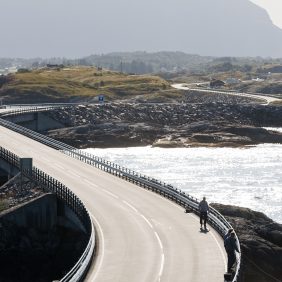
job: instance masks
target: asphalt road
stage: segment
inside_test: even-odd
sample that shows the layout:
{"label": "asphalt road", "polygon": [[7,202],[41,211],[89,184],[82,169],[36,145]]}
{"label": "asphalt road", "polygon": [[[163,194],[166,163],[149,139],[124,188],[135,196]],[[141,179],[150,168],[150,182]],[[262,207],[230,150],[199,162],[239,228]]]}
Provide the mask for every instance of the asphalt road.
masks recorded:
{"label": "asphalt road", "polygon": [[268,104],[277,101],[281,101],[281,99],[268,96],[264,95],[256,94],[243,93],[235,92],[230,92],[217,90],[209,89],[191,88],[186,84],[174,84],[170,86],[174,87],[173,88],[181,90],[193,90],[198,92],[213,93],[221,94],[225,95],[229,95],[245,97],[256,99],[260,99],[266,102],[266,104]]}
{"label": "asphalt road", "polygon": [[226,264],[226,258],[221,237],[210,227],[210,231],[206,233],[199,232],[199,218],[192,214],[185,214],[182,208],[162,197],[81,162],[55,150],[0,126],[0,145],[21,157],[32,157],[34,165],[41,169],[67,186],[84,202],[92,217],[98,232],[98,253],[96,261],[91,267],[86,281],[143,282],[165,281],[170,282],[184,281],[199,282],[207,281],[212,282],[224,281],[223,276]]}

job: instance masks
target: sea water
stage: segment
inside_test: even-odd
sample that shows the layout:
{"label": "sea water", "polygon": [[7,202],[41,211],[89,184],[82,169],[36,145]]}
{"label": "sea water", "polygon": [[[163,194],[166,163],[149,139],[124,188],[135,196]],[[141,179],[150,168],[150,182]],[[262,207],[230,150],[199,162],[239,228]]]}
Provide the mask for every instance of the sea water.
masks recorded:
{"label": "sea water", "polygon": [[263,212],[275,221],[282,223],[282,144],[262,144],[255,146],[250,146],[239,148],[209,148],[205,147],[191,148],[165,148],[143,147],[118,148],[100,149],[86,149],[86,151],[107,160],[136,171],[163,181],[183,190],[200,199],[206,195],[208,202],[214,202],[241,206],[250,208],[254,210]]}

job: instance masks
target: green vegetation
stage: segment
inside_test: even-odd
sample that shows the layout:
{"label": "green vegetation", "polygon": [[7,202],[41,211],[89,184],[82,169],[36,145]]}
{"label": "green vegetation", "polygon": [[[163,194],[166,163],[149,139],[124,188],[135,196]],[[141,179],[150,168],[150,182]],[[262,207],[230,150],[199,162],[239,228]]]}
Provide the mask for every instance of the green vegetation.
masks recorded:
{"label": "green vegetation", "polygon": [[[0,59],[0,68],[9,67],[16,65],[22,65],[18,73],[0,77],[0,98],[4,97],[4,103],[66,102],[95,101],[100,94],[105,95],[108,102],[117,99],[133,100],[137,99],[141,101],[168,101],[183,100],[183,92],[173,90],[169,84],[176,83],[191,83],[191,87],[207,87],[212,79],[221,80],[226,84],[220,89],[227,90],[234,90],[242,92],[263,93],[280,99],[282,95],[282,59],[261,58],[207,57],[187,54],[180,52],[159,52],[155,53],[139,52],[131,53],[114,53],[102,55],[96,55],[74,60],[55,58],[46,60],[32,59],[28,60],[18,59]],[[148,73],[141,75],[137,74]]]}
{"label": "green vegetation", "polygon": [[276,102],[272,102],[271,105],[280,106],[282,106],[282,101],[274,101]]}
{"label": "green vegetation", "polygon": [[10,78],[8,82],[3,84],[0,92],[0,96],[4,97],[4,101],[12,103],[15,102],[61,102],[84,101],[91,101],[101,94],[105,95],[107,100],[123,99],[127,99],[137,95],[161,95],[162,92],[166,92],[170,87],[168,82],[156,76],[148,75],[127,75],[122,73],[88,67],[72,67],[68,68],[62,67],[46,67],[44,68],[35,70],[28,72],[21,72],[13,75],[9,75]]}

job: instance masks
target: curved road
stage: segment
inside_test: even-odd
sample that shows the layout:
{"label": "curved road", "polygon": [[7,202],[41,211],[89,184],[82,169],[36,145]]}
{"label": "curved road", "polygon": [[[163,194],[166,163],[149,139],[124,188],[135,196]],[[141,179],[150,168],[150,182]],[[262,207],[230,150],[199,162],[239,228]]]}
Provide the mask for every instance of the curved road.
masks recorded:
{"label": "curved road", "polygon": [[97,258],[91,267],[86,281],[143,282],[165,281],[218,282],[223,281],[223,275],[225,271],[226,259],[222,239],[212,228],[208,233],[200,233],[197,215],[185,214],[182,208],[162,197],[95,168],[39,143],[0,126],[0,145],[8,149],[21,157],[32,157],[34,165],[69,187],[84,203],[91,214],[98,233],[98,247]]}
{"label": "curved road", "polygon": [[173,88],[181,90],[191,90],[199,92],[214,93],[229,95],[245,97],[256,99],[260,99],[266,102],[266,104],[268,104],[277,101],[281,101],[281,99],[268,96],[261,95],[257,94],[253,94],[236,92],[218,91],[219,90],[207,89],[189,88],[186,84],[180,83],[182,84],[175,84],[171,85]]}

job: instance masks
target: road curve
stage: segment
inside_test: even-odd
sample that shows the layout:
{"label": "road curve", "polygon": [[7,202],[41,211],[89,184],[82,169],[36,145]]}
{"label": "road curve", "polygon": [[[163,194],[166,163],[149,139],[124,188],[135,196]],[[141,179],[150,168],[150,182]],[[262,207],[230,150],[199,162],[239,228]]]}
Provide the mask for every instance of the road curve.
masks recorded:
{"label": "road curve", "polygon": [[182,281],[201,282],[205,281],[214,282],[223,281],[223,275],[225,271],[226,259],[221,237],[210,227],[210,232],[204,233],[199,231],[198,218],[192,214],[185,214],[182,208],[162,197],[102,171],[26,137],[0,126],[0,145],[21,157],[32,157],[34,165],[66,185],[83,201],[93,218],[98,234],[98,255],[87,276],[85,281],[120,281],[125,282]]}
{"label": "road curve", "polygon": [[224,91],[209,89],[190,88],[188,87],[187,84],[180,83],[182,84],[175,84],[171,85],[173,88],[181,90],[191,90],[199,92],[211,93],[215,93],[220,94],[238,96],[245,97],[262,100],[266,102],[266,104],[269,104],[276,101],[281,101],[281,99],[268,96],[264,95],[257,94],[253,94],[237,92],[232,92]]}

